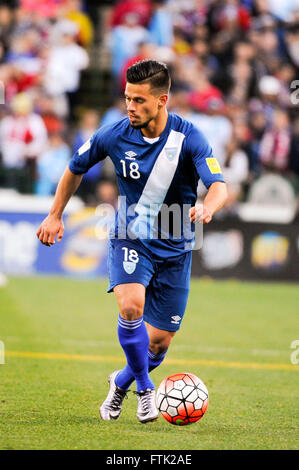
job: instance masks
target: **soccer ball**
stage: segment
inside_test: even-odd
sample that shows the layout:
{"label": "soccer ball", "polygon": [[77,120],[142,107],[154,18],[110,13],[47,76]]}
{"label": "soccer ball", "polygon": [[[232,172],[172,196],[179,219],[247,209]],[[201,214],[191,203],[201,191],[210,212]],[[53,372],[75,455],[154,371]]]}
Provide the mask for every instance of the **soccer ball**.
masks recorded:
{"label": "soccer ball", "polygon": [[209,399],[207,387],[205,385],[198,377],[190,373],[178,373],[165,378],[161,383],[157,390],[156,397],[156,404],[158,409],[165,420],[174,425],[187,425],[195,422],[201,419],[206,411],[208,406]]}

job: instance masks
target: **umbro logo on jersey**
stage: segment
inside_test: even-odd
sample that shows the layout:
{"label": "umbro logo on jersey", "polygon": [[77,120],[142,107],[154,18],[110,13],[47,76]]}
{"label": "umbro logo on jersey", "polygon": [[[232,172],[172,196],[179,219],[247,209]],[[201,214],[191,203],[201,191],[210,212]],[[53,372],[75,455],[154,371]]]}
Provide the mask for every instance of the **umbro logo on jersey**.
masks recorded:
{"label": "umbro logo on jersey", "polygon": [[136,153],[132,151],[129,151],[124,153],[127,155],[125,158],[133,160],[135,160],[135,158],[137,155]]}
{"label": "umbro logo on jersey", "polygon": [[175,316],[170,317],[172,318],[171,323],[175,324],[179,324],[179,323],[181,319],[181,317],[177,315]]}

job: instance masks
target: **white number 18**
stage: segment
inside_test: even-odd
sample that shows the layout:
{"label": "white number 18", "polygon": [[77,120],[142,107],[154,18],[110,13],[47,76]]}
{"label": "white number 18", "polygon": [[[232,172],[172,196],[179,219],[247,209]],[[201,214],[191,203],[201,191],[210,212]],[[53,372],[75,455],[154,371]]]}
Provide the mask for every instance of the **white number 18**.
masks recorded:
{"label": "white number 18", "polygon": [[[137,162],[130,162],[129,169],[129,174],[131,178],[135,179],[139,179],[140,177],[139,166]],[[124,160],[120,160],[122,164],[123,172],[123,176],[127,178],[126,161]]]}

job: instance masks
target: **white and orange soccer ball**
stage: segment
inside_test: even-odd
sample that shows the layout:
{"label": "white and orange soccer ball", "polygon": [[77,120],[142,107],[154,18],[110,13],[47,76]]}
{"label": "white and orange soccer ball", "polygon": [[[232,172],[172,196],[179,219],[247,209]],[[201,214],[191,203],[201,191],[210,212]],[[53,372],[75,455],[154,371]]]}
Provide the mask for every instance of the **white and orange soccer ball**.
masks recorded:
{"label": "white and orange soccer ball", "polygon": [[161,383],[157,390],[156,397],[156,404],[159,411],[165,420],[174,425],[187,425],[195,422],[201,419],[207,410],[209,399],[208,389],[202,381],[198,377],[191,373],[178,373],[165,378]]}

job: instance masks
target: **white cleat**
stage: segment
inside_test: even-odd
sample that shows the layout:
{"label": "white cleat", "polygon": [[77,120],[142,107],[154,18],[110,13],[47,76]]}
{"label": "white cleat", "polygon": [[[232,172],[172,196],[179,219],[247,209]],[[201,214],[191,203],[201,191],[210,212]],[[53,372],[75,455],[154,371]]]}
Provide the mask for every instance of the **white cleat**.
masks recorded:
{"label": "white cleat", "polygon": [[101,406],[99,411],[101,419],[106,420],[117,420],[121,413],[123,401],[126,396],[127,398],[127,391],[119,387],[115,383],[115,379],[118,374],[121,370],[117,370],[110,374],[108,381],[110,388],[107,396],[105,400]]}
{"label": "white cleat", "polygon": [[159,412],[156,406],[155,395],[155,390],[147,389],[145,390],[147,391],[133,392],[137,395],[138,399],[137,417],[140,422],[144,423],[157,420]]}

